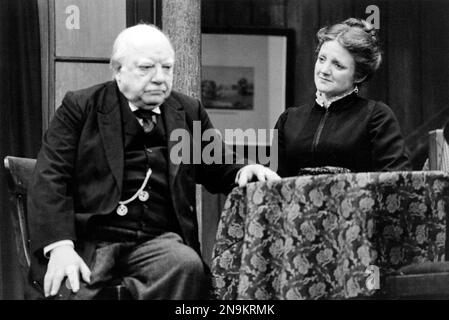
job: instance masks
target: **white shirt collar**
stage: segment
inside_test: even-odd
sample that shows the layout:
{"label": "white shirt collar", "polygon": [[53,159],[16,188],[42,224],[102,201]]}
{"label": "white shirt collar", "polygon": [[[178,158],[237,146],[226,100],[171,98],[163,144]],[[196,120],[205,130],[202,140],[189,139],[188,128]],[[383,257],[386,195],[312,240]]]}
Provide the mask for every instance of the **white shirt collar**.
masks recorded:
{"label": "white shirt collar", "polygon": [[335,96],[329,99],[326,98],[323,93],[317,90],[316,93],[316,101],[318,104],[319,105],[327,109],[332,103],[345,97],[353,93],[354,92],[358,92],[358,90],[357,86],[347,92],[340,95]]}
{"label": "white shirt collar", "polygon": [[[139,110],[139,108],[135,106],[135,105],[128,101],[129,106],[132,112],[136,111],[138,108]],[[161,113],[160,107],[159,106],[151,110],[152,111],[155,113],[160,115]]]}

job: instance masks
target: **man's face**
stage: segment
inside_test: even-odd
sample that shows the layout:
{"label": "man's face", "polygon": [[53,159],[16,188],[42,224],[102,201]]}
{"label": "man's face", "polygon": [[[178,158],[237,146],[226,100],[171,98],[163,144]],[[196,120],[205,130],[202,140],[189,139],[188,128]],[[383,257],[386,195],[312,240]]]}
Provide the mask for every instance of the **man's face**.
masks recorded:
{"label": "man's face", "polygon": [[149,41],[127,49],[127,53],[122,62],[122,64],[115,76],[120,90],[128,100],[137,107],[145,109],[152,109],[161,105],[170,94],[172,89],[173,80],[174,53],[167,41],[161,39]]}

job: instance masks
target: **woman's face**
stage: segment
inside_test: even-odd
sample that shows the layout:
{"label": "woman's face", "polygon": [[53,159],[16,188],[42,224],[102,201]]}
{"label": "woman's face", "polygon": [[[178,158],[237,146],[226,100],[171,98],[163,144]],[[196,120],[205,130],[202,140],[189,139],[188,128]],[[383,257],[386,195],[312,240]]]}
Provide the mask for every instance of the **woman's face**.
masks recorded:
{"label": "woman's face", "polygon": [[354,87],[355,62],[351,54],[335,40],[323,42],[315,65],[314,76],[315,84],[318,91],[322,92],[327,98],[330,98],[345,93]]}

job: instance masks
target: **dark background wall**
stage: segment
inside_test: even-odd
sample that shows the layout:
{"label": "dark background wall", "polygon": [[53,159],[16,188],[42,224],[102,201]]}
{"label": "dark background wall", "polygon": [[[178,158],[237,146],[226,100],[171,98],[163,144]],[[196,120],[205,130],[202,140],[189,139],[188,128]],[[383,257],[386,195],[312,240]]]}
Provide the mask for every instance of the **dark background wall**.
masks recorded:
{"label": "dark background wall", "polygon": [[[380,36],[383,41],[384,61],[379,71],[362,91],[362,96],[386,102],[394,111],[398,118],[413,156],[415,168],[420,169],[427,153],[427,133],[430,129],[441,128],[449,118],[449,61],[447,57],[449,46],[449,1],[443,0],[223,0],[201,0],[201,27],[238,28],[293,28],[295,35],[294,47],[295,55],[292,106],[298,105],[313,98],[315,90],[313,79],[314,51],[316,46],[315,33],[322,26],[339,21],[351,16],[365,18],[370,14],[364,13],[368,5],[377,5],[380,10]],[[2,0],[0,14],[2,23],[0,68],[2,76],[0,89],[2,132],[0,136],[1,159],[8,154],[19,156],[34,156],[40,143],[41,129],[41,109],[36,107],[36,101],[40,101],[39,63],[38,34],[31,36],[39,28],[36,20],[25,17],[37,17],[35,1]],[[20,298],[22,294],[14,249],[8,212],[6,187],[2,170],[2,205],[0,227],[0,299],[11,299]],[[17,41],[18,35],[24,39],[32,37],[31,41]],[[19,20],[18,11],[25,18]],[[14,83],[21,83],[21,86],[10,86]],[[30,56],[30,50],[37,52]],[[211,212],[213,208],[204,207]]]}
{"label": "dark background wall", "polygon": [[[35,155],[40,145],[40,139],[42,132],[41,123],[42,123],[40,102],[41,98],[40,46],[39,29],[36,0],[0,0],[0,144],[0,167],[3,168],[3,160],[6,155],[13,155],[21,157],[30,157]],[[7,190],[6,171],[1,168],[0,173],[0,299],[11,299],[21,297],[22,292],[21,279],[17,260],[15,244],[13,240],[13,229],[9,212],[9,194]]]}
{"label": "dark background wall", "polygon": [[352,16],[366,19],[371,13],[364,13],[369,5],[376,5],[380,11],[380,37],[383,44],[384,60],[376,75],[362,90],[362,95],[369,98],[386,102],[394,111],[400,123],[412,156],[415,169],[421,169],[427,154],[427,132],[432,129],[441,128],[449,118],[449,60],[447,56],[449,49],[449,1],[439,0],[392,0],[388,1],[370,0],[202,0],[202,27],[245,27],[263,28],[265,27],[290,28],[295,30],[295,71],[293,105],[298,105],[314,97],[315,89],[313,78],[314,52],[316,44],[315,35],[318,29],[325,25],[335,23]]}

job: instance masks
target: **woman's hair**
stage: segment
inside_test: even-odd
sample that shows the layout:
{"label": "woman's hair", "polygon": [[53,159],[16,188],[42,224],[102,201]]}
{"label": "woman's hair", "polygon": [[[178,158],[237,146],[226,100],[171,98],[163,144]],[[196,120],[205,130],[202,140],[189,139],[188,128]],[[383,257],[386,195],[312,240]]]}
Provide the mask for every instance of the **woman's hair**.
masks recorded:
{"label": "woman's hair", "polygon": [[376,29],[369,23],[363,20],[354,18],[350,18],[340,23],[322,28],[317,32],[318,44],[316,52],[319,52],[324,42],[335,40],[351,54],[355,62],[355,79],[360,80],[360,83],[369,79],[379,67],[382,59],[382,54],[380,48],[379,40]]}

